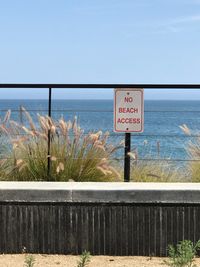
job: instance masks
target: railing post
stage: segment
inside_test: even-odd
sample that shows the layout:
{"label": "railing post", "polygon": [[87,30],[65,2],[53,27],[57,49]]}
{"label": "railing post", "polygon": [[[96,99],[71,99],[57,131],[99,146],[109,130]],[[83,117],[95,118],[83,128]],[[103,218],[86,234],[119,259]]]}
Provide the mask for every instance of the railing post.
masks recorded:
{"label": "railing post", "polygon": [[[51,131],[49,128],[48,133],[48,145],[47,160],[47,175],[48,180],[51,180],[50,175],[51,177],[51,156],[50,158],[51,154],[50,156],[51,146]],[[52,96],[52,88],[49,88],[48,104],[48,115],[51,119],[51,112]],[[49,124],[50,126],[50,123]]]}
{"label": "railing post", "polygon": [[131,150],[131,133],[125,133],[125,141],[124,158],[124,182],[130,182],[130,157],[129,153]]}

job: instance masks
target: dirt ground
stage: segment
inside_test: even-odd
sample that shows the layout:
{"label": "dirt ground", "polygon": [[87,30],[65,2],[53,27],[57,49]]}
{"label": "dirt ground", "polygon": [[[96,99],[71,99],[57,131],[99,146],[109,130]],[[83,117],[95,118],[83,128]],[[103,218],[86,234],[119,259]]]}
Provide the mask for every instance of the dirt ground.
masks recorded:
{"label": "dirt ground", "polygon": [[[160,258],[152,257],[154,258],[144,257],[124,257],[102,256],[92,256],[88,267],[126,267],[166,267],[167,265],[163,263],[166,258]],[[77,263],[80,257],[76,256],[54,255],[40,255],[36,254],[38,255],[33,255],[35,259],[35,263],[34,267],[77,267]],[[24,267],[24,261],[25,255],[0,255],[0,267]],[[195,259],[196,266],[200,266],[200,259]]]}

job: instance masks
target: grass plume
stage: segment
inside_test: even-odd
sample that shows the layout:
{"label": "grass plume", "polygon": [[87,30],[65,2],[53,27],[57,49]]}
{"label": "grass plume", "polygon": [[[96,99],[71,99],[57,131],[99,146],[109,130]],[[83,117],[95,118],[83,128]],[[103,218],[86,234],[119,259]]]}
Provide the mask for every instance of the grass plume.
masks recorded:
{"label": "grass plume", "polygon": [[[111,163],[112,156],[118,148],[108,144],[109,132],[103,134],[101,131],[85,134],[77,122],[76,116],[73,121],[65,121],[62,117],[58,122],[47,116],[42,116],[38,114],[38,125],[34,123],[29,113],[23,108],[27,123],[23,125],[14,121],[10,120],[10,110],[6,115],[3,121],[0,125],[0,130],[7,140],[9,149],[1,155],[0,166],[0,178],[5,180],[30,181],[67,181],[71,180],[76,181],[111,181],[120,176]],[[50,157],[51,163],[51,174],[49,178],[47,168],[47,157]],[[51,145],[50,153],[48,156],[48,149],[47,142],[50,133]]]}

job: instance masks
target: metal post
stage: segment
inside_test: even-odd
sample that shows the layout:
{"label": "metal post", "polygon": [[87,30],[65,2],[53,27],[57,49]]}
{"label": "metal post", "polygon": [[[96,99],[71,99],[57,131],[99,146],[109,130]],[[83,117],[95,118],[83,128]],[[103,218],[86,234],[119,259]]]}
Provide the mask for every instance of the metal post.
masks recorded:
{"label": "metal post", "polygon": [[130,157],[128,153],[131,151],[131,133],[125,133],[125,142],[124,159],[124,182],[130,182]]}
{"label": "metal post", "polygon": [[[51,144],[51,132],[49,128],[48,133],[48,148],[47,157],[48,163],[47,170],[48,180],[52,180],[50,179],[51,173],[50,173],[51,171],[51,160],[50,156]],[[49,88],[48,104],[48,116],[51,117],[51,110],[52,94],[52,88]]]}

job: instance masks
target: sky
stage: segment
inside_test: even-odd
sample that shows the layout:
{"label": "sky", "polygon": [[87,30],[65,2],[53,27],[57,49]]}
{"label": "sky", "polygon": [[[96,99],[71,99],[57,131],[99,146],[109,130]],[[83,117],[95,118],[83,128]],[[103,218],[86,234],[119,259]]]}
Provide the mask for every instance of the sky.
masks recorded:
{"label": "sky", "polygon": [[[196,83],[200,84],[200,0],[83,0],[0,0],[0,83]],[[113,90],[56,90],[53,91],[53,98],[75,98],[84,99],[91,98],[100,99],[113,98]],[[145,99],[200,99],[200,90],[145,90]],[[0,89],[0,98],[47,98],[48,92],[43,89],[39,90],[25,89],[21,90],[7,89]]]}

